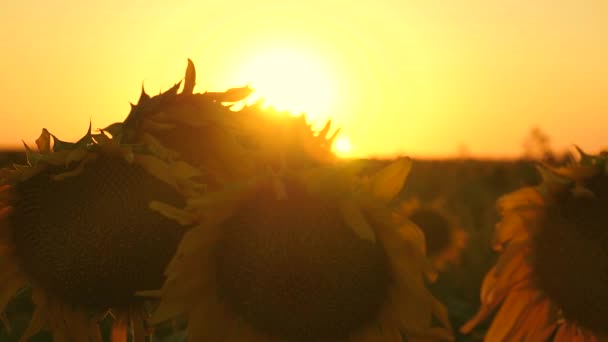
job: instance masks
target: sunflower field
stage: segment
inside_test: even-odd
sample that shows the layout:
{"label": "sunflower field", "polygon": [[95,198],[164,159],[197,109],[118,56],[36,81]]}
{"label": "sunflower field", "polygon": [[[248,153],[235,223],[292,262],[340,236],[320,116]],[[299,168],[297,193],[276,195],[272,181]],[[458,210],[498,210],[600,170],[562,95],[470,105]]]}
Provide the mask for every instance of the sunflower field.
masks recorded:
{"label": "sunflower field", "polygon": [[65,142],[44,128],[33,149],[0,152],[0,341],[159,341],[602,341],[608,335],[608,236],[601,220],[608,194],[606,155],[590,156],[581,151],[577,157],[559,163],[535,160],[411,159],[404,155],[390,159],[340,159],[332,153],[332,144],[339,131],[328,124],[320,131],[313,131],[304,117],[277,112],[270,116],[256,104],[232,111],[231,107],[251,94],[249,87],[195,94],[196,72],[190,61],[182,82],[154,97],[144,91],[124,120],[97,131],[89,127],[79,141]]}

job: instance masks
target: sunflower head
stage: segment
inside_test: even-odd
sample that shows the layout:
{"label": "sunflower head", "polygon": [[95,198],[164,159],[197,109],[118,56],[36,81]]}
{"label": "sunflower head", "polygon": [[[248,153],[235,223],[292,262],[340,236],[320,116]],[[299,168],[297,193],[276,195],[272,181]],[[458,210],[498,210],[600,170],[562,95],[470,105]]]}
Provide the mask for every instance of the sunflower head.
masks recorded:
{"label": "sunflower head", "polygon": [[[92,316],[112,310],[116,315],[143,310],[143,298],[134,295],[137,290],[159,288],[163,281],[163,272],[188,224],[186,214],[180,211],[186,204],[186,194],[196,192],[187,178],[179,175],[160,159],[149,153],[134,151],[132,147],[121,145],[104,134],[91,134],[91,128],[84,137],[76,143],[63,142],[44,130],[37,142],[39,153],[35,153],[26,147],[29,164],[3,170],[2,206],[5,215],[1,221],[0,242],[1,274],[12,274],[7,281],[15,283],[16,288],[30,284],[34,289],[35,317],[43,321],[61,322],[64,318],[68,325],[83,321],[66,314],[74,308]],[[0,298],[10,298],[10,293],[2,291]],[[86,340],[87,336],[71,336],[76,340]],[[52,310],[59,310],[60,315],[50,316]],[[3,291],[15,291],[13,287],[4,287]],[[4,308],[6,301],[0,304]]]}
{"label": "sunflower head", "polygon": [[606,155],[592,156],[583,153],[580,162],[566,167],[554,168],[547,166],[538,166],[543,182],[535,187],[525,187],[498,199],[497,208],[502,217],[496,228],[493,244],[494,249],[502,252],[496,264],[485,276],[481,291],[482,306],[476,315],[460,329],[464,332],[468,332],[495,309],[499,309],[486,335],[487,340],[546,340],[555,335],[555,341],[597,340],[608,337],[608,294],[608,234],[604,224],[607,218],[604,210],[608,196],[608,181]]}
{"label": "sunflower head", "polygon": [[[447,324],[443,309],[424,287],[423,275],[425,268],[421,233],[413,226],[395,226],[387,203],[400,191],[410,166],[410,161],[403,158],[372,177],[362,180],[351,167],[314,168],[293,172],[271,173],[202,197],[197,204],[203,224],[186,234],[167,271],[168,279],[162,291],[161,305],[155,313],[155,320],[160,321],[182,312],[189,313],[189,340],[224,340],[252,341],[265,338],[294,341],[347,341],[365,338],[376,341],[399,337],[402,333],[414,336],[450,336],[448,328],[431,328],[433,312]],[[211,322],[205,313],[213,312],[215,317]]]}
{"label": "sunflower head", "polygon": [[425,244],[427,255],[437,271],[443,271],[450,264],[457,264],[460,260],[460,256],[463,249],[467,246],[468,235],[465,230],[459,227],[457,218],[450,214],[446,207],[444,198],[440,198],[427,203],[423,203],[417,198],[403,201],[396,206],[394,216],[397,221],[404,220],[409,220],[419,227],[424,234],[426,243]]}
{"label": "sunflower head", "polygon": [[546,203],[544,210],[540,213],[531,240],[531,262],[538,287],[559,307],[565,319],[587,329],[608,334],[608,230],[606,226],[608,221],[606,206],[608,202],[608,176],[606,168],[606,155],[590,156],[583,154],[581,162],[575,166],[555,170],[543,169],[544,181],[542,187]]}
{"label": "sunflower head", "polygon": [[193,63],[189,59],[183,89],[179,94],[181,82],[161,94],[151,97],[143,89],[137,105],[132,105],[130,113],[124,122],[111,125],[106,130],[122,143],[135,144],[146,144],[161,154],[182,159],[202,170],[207,176],[206,181],[211,185],[223,184],[239,178],[252,175],[257,170],[271,167],[275,169],[287,167],[293,168],[331,163],[335,159],[331,146],[337,131],[329,136],[330,122],[320,132],[313,132],[304,115],[294,116],[287,112],[279,112],[272,109],[263,109],[260,103],[245,106],[239,110],[230,109],[238,102],[242,102],[254,91],[247,86],[220,92],[193,93],[196,75]]}

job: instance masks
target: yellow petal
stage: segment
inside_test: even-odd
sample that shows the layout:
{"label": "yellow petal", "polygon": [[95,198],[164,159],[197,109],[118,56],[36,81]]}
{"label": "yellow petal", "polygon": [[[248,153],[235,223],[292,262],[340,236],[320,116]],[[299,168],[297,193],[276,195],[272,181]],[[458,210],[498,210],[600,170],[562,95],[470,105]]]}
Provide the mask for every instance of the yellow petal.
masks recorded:
{"label": "yellow petal", "polygon": [[519,319],[529,308],[540,295],[537,290],[522,289],[510,292],[496,316],[486,335],[486,340],[491,341],[505,341],[505,339],[512,330]]}
{"label": "yellow petal", "polygon": [[172,219],[180,224],[185,226],[194,224],[197,220],[197,215],[182,209],[180,209],[168,204],[156,201],[149,202],[149,208],[160,213],[164,216],[168,218]]}
{"label": "yellow petal", "polygon": [[492,246],[494,250],[500,251],[504,248],[504,244],[512,240],[520,240],[528,238],[528,228],[522,216],[515,213],[510,214],[505,216],[496,226],[492,242]]}
{"label": "yellow petal", "polygon": [[392,200],[399,193],[403,187],[412,167],[412,160],[409,158],[400,158],[375,174],[371,179],[370,186],[371,194],[376,198],[383,201],[388,202]]}
{"label": "yellow petal", "polygon": [[400,158],[389,165],[372,176],[370,183],[370,193],[377,199],[386,202],[391,201],[402,189],[411,169],[412,161],[408,158]]}
{"label": "yellow petal", "polygon": [[177,188],[177,184],[175,179],[172,173],[169,165],[163,161],[157,158],[152,156],[142,155],[136,155],[135,158],[135,162],[143,167],[147,171],[152,175],[164,182],[176,188]]}
{"label": "yellow petal", "polygon": [[556,323],[551,316],[551,303],[545,299],[536,302],[520,318],[515,327],[509,335],[509,340],[516,341],[528,341],[532,342],[537,341],[547,341],[556,329]]}
{"label": "yellow petal", "polygon": [[498,212],[503,215],[510,211],[517,210],[521,208],[538,208],[544,206],[544,199],[539,191],[538,187],[526,187],[505,195],[498,199],[497,204]]}
{"label": "yellow petal", "polygon": [[344,221],[353,231],[359,238],[373,242],[377,241],[376,240],[375,232],[374,231],[365,218],[358,205],[355,201],[351,200],[343,200],[340,204],[340,208]]}

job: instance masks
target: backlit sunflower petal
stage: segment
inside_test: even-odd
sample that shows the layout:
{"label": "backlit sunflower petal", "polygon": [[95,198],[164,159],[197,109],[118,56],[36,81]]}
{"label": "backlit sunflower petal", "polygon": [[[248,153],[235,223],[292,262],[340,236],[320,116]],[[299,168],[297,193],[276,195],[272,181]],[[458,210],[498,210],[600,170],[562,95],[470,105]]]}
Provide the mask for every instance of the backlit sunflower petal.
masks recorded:
{"label": "backlit sunflower petal", "polygon": [[179,153],[167,147],[163,144],[155,137],[148,133],[143,133],[140,138],[142,143],[145,144],[152,154],[160,159],[165,160],[172,160],[179,157]]}
{"label": "backlit sunflower petal", "polygon": [[485,336],[488,341],[504,341],[508,335],[512,330],[517,322],[534,301],[538,299],[539,295],[538,291],[526,289],[519,290],[515,290],[510,292],[497,314],[492,325]]}
{"label": "backlit sunflower petal", "polygon": [[481,294],[481,306],[477,313],[468,321],[460,327],[459,331],[464,334],[468,334],[481,322],[491,315],[494,311],[512,291],[519,290],[530,286],[528,280],[531,270],[525,263],[525,259],[524,255],[519,255],[514,262],[511,262],[508,267],[504,269],[501,273],[496,274],[496,267],[493,267],[486,275],[482,283]]}
{"label": "backlit sunflower petal", "polygon": [[556,335],[553,342],[596,342],[599,340],[592,336],[586,337],[575,324],[565,323],[559,327]]}
{"label": "backlit sunflower petal", "polygon": [[142,155],[138,155],[134,158],[136,163],[141,166],[152,175],[164,182],[176,188],[177,188],[177,184],[172,172],[170,165],[163,161],[157,158],[152,156]]}
{"label": "backlit sunflower petal", "polygon": [[514,260],[519,260],[517,259],[526,254],[529,249],[529,244],[525,241],[515,241],[510,243],[505,250],[500,256],[496,264],[496,276],[500,276],[501,273],[506,269],[512,269],[520,265],[515,265]]}
{"label": "backlit sunflower petal", "polygon": [[554,169],[546,165],[539,164],[541,165],[537,165],[537,169],[542,179],[542,183],[540,184],[541,194],[547,195],[557,193],[574,185],[575,181],[567,176],[560,174]]}
{"label": "backlit sunflower petal", "polygon": [[545,299],[541,299],[533,304],[520,318],[515,327],[509,335],[509,340],[516,341],[527,341],[531,342],[538,341],[547,341],[554,332],[556,328],[555,323],[551,318],[551,305],[549,301]]}
{"label": "backlit sunflower petal", "polygon": [[431,300],[432,306],[432,312],[433,314],[448,332],[451,334],[452,329],[449,317],[447,308],[438,300],[432,296]]}
{"label": "backlit sunflower petal", "polygon": [[375,232],[374,231],[365,218],[358,205],[355,201],[351,200],[345,200],[341,202],[340,207],[344,221],[355,233],[359,238],[373,242],[377,241],[376,240]]}
{"label": "backlit sunflower petal", "polygon": [[523,240],[527,239],[529,234],[528,231],[529,226],[525,224],[524,220],[521,215],[513,214],[505,216],[496,226],[492,242],[492,246],[494,250],[501,251],[506,243],[512,240]]}
{"label": "backlit sunflower petal", "polygon": [[567,167],[553,168],[552,170],[557,174],[568,179],[571,179],[578,183],[582,182],[587,179],[588,179],[598,174],[599,170],[598,170],[597,166],[581,165],[572,165]]}
{"label": "backlit sunflower petal", "polygon": [[197,220],[197,215],[182,209],[180,209],[168,204],[156,201],[149,202],[150,209],[156,211],[160,213],[166,217],[174,220],[180,224],[185,226],[194,224]]}
{"label": "backlit sunflower petal", "polygon": [[420,228],[408,220],[401,223],[397,231],[404,241],[408,241],[408,243],[412,244],[422,255],[426,255],[426,238],[424,234]]}
{"label": "backlit sunflower petal", "polygon": [[384,202],[389,202],[401,191],[403,187],[411,169],[412,163],[411,159],[407,158],[400,158],[389,165],[372,176],[370,183],[370,192],[373,197]]}
{"label": "backlit sunflower petal", "polygon": [[528,257],[522,253],[514,256],[510,262],[506,263],[504,268],[499,270],[497,267],[494,274],[495,280],[492,290],[488,292],[486,300],[492,301],[496,301],[503,297],[501,296],[516,288],[526,287],[530,285],[530,278],[532,270],[526,259]]}
{"label": "backlit sunflower petal", "polygon": [[[166,274],[178,273],[184,270],[180,268],[182,259],[194,257],[201,258],[201,254],[211,249],[213,245],[217,240],[217,234],[214,232],[207,233],[206,229],[194,228],[189,230],[184,234],[181,242],[177,249],[174,257],[167,267]],[[199,260],[199,262],[205,265],[205,260]],[[210,229],[211,232],[214,229]]]}
{"label": "backlit sunflower petal", "polygon": [[508,212],[524,208],[543,208],[545,201],[538,189],[538,187],[525,187],[523,188],[508,194],[504,195],[498,199],[497,204],[498,211],[501,215],[505,215]]}

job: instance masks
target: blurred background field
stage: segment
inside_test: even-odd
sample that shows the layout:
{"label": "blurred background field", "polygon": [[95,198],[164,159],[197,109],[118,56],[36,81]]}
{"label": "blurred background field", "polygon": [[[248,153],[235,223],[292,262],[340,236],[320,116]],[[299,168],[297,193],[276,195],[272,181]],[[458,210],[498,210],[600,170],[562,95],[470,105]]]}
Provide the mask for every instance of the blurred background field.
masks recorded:
{"label": "blurred background field", "polygon": [[[447,306],[455,329],[473,315],[479,303],[479,289],[482,278],[495,260],[496,256],[490,246],[493,230],[498,218],[494,205],[498,197],[522,186],[537,183],[539,179],[534,167],[536,160],[522,157],[518,160],[480,160],[463,157],[458,159],[435,160],[421,159],[414,159],[413,167],[400,199],[418,198],[423,202],[429,202],[437,198],[443,198],[445,207],[458,218],[462,227],[468,232],[469,238],[468,246],[463,252],[460,264],[448,268],[431,287],[436,296]],[[0,341],[14,341],[27,322],[31,304],[26,299],[21,299],[14,302],[8,309],[8,318],[12,322],[14,334],[8,335],[5,329],[0,331]],[[0,155],[0,164],[4,166],[25,162],[25,154],[19,151],[3,151]],[[483,326],[470,336],[458,336],[457,341],[479,341],[483,337]],[[166,337],[153,340],[165,342],[182,340],[183,335],[178,333],[171,338],[168,329],[158,333]],[[386,159],[366,159],[370,170],[378,168],[387,163]],[[48,341],[48,336],[41,335],[33,341]],[[25,293],[21,298],[29,298]]]}

